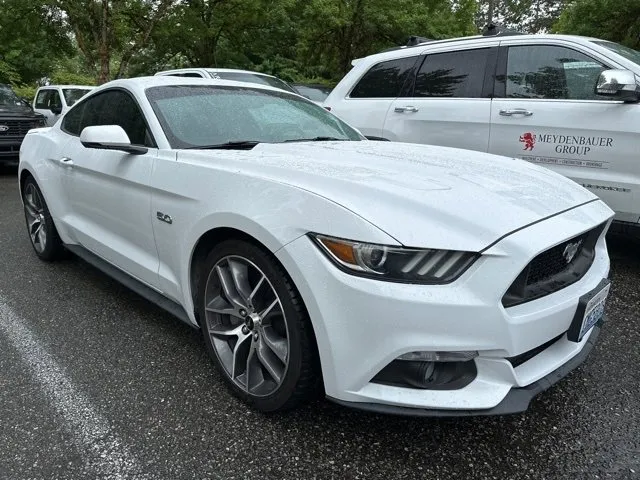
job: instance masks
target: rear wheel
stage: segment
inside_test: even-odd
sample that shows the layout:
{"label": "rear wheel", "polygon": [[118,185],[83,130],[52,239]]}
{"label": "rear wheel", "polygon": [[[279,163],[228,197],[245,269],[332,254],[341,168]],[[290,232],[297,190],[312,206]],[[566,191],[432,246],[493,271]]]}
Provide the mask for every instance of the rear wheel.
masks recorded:
{"label": "rear wheel", "polygon": [[41,191],[34,179],[30,176],[25,182],[22,189],[23,201],[24,209],[28,232],[33,248],[40,259],[47,261],[51,261],[60,257],[64,252],[64,248],[58,234],[48,208]]}
{"label": "rear wheel", "polygon": [[309,397],[316,388],[315,349],[311,337],[309,322],[300,298],[286,274],[269,253],[250,243],[243,241],[225,241],[214,248],[205,261],[204,273],[198,281],[198,312],[209,353],[231,389],[239,397],[261,411],[268,412],[290,409]]}

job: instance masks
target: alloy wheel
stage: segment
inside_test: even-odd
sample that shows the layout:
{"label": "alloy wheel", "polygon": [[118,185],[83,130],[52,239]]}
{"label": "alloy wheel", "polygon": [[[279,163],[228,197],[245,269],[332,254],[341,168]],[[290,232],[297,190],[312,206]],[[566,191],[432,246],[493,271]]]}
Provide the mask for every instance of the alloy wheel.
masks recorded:
{"label": "alloy wheel", "polygon": [[27,183],[24,195],[24,207],[27,220],[28,231],[33,245],[35,249],[38,253],[42,253],[46,247],[47,238],[46,229],[46,219],[43,199],[33,183]]}
{"label": "alloy wheel", "polygon": [[221,258],[214,266],[209,274],[205,289],[205,309],[207,332],[210,337],[214,352],[228,375],[236,385],[250,395],[262,397],[269,395],[276,391],[283,382],[288,369],[290,344],[286,317],[278,294],[262,270],[251,261],[243,257],[234,255]]}

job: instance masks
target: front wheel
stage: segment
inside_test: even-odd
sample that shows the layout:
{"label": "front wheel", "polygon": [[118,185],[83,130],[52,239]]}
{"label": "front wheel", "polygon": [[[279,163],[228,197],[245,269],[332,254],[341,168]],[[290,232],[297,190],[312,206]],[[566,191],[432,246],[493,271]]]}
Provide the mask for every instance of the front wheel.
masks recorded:
{"label": "front wheel", "polygon": [[55,226],[42,192],[33,177],[29,177],[25,182],[22,189],[22,193],[24,209],[28,232],[32,245],[39,258],[46,261],[51,261],[60,257],[64,252],[64,248]]}
{"label": "front wheel", "polygon": [[213,249],[206,259],[198,285],[197,307],[206,344],[211,357],[231,389],[236,395],[259,410],[269,412],[291,409],[312,395],[317,385],[315,349],[308,319],[300,297],[282,268],[269,253],[248,242],[236,240],[221,243]]}

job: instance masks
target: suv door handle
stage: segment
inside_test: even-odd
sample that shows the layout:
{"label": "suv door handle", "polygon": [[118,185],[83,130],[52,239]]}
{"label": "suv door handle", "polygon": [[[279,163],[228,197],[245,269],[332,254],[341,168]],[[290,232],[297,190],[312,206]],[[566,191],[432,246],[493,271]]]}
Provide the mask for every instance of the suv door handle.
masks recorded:
{"label": "suv door handle", "polygon": [[403,113],[407,112],[414,113],[419,111],[419,109],[417,107],[413,106],[406,106],[404,107],[395,107],[394,111],[397,113]]}
{"label": "suv door handle", "polygon": [[511,116],[515,115],[532,116],[533,114],[534,113],[525,109],[509,109],[507,110],[500,110],[499,113],[502,116]]}
{"label": "suv door handle", "polygon": [[69,167],[73,167],[74,163],[72,159],[68,157],[62,157],[59,161],[59,162],[62,166]]}

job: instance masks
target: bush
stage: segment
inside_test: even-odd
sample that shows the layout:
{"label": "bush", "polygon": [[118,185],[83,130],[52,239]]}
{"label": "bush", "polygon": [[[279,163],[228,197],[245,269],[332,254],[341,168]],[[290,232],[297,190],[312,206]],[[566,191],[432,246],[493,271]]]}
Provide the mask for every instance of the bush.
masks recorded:
{"label": "bush", "polygon": [[15,85],[15,84],[11,86],[15,92],[18,96],[27,99],[31,103],[35,96],[37,90],[37,86],[21,85]]}

